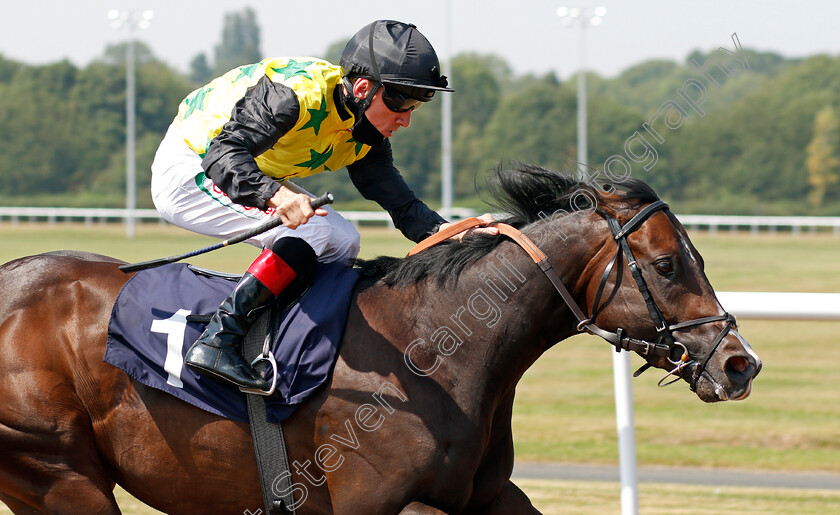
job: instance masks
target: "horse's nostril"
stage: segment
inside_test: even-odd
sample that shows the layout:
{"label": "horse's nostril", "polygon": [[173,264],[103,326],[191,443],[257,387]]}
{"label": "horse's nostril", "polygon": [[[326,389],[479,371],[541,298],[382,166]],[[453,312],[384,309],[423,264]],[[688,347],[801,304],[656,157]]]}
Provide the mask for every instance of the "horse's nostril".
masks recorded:
{"label": "horse's nostril", "polygon": [[742,373],[746,371],[749,366],[749,362],[747,358],[740,356],[736,356],[731,358],[727,362],[727,368],[732,370],[738,373]]}

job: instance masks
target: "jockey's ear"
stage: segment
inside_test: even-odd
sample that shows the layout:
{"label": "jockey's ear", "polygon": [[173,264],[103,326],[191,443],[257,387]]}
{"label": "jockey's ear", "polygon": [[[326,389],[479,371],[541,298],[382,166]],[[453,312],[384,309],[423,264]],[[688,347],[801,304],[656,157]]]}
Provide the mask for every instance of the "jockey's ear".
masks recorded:
{"label": "jockey's ear", "polygon": [[367,98],[370,93],[373,89],[373,82],[366,78],[357,78],[353,83],[353,96],[358,99],[363,99]]}

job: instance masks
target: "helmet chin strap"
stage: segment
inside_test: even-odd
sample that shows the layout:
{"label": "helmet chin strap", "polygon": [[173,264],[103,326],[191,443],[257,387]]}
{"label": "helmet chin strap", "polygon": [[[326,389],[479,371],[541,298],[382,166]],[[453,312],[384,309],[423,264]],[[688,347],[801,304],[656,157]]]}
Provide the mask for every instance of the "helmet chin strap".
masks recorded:
{"label": "helmet chin strap", "polygon": [[360,105],[362,109],[363,114],[369,106],[373,99],[376,93],[380,86],[380,83],[375,83],[372,89],[366,97],[360,101]]}
{"label": "helmet chin strap", "polygon": [[381,85],[377,82],[367,79],[373,86],[372,88],[364,98],[359,99],[354,94],[354,85],[348,77],[343,77],[343,83],[344,87],[347,92],[347,96],[351,105],[351,110],[353,113],[357,120],[354,129],[361,122],[364,117],[366,111],[372,102],[377,92]]}
{"label": "helmet chin strap", "polygon": [[354,139],[361,143],[369,145],[375,145],[381,142],[386,138],[371,124],[365,113],[379,87],[378,83],[364,98],[358,100],[352,92],[352,85],[349,79],[345,77],[343,83],[346,91],[348,91],[346,103],[347,107],[352,113],[356,120],[351,130]]}

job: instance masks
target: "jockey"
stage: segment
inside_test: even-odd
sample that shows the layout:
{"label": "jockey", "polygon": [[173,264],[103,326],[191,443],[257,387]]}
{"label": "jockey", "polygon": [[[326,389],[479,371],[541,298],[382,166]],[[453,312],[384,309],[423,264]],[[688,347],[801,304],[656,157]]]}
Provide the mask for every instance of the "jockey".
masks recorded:
{"label": "jockey", "polygon": [[264,249],[213,316],[206,329],[185,355],[185,365],[199,373],[223,379],[248,389],[267,390],[269,385],[242,356],[243,338],[261,310],[282,295],[284,300],[312,283],[316,262],[348,262],[358,254],[360,237],[355,227],[330,208],[311,209],[311,196],[287,180],[347,167],[351,181],[364,197],[377,202],[390,213],[396,227],[410,240],[419,241],[449,224],[413,194],[394,165],[388,137],[402,127],[409,127],[412,111],[432,99],[437,91],[453,91],[440,71],[438,57],[427,39],[411,24],[380,19],[364,27],[348,42],[338,66],[312,58],[271,58],[232,70],[186,97],[158,150],[152,166],[152,196],[157,209],[168,222],[198,233],[225,239],[262,224],[275,215],[285,224],[247,241]]}

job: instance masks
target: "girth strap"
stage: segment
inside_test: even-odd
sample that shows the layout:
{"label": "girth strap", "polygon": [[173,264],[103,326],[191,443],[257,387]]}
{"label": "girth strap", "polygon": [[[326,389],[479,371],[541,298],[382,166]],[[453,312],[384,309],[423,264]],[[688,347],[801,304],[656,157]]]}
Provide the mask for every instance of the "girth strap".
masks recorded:
{"label": "girth strap", "polygon": [[[251,430],[265,508],[268,515],[295,514],[294,488],[291,481],[291,474],[284,436],[281,424],[268,422],[264,397],[260,395],[246,394]],[[271,342],[275,340],[280,311],[275,304],[271,308],[259,316],[246,336],[243,346],[243,357],[250,362],[254,358],[261,355],[264,341],[263,336]],[[271,331],[266,331],[270,323]]]}

